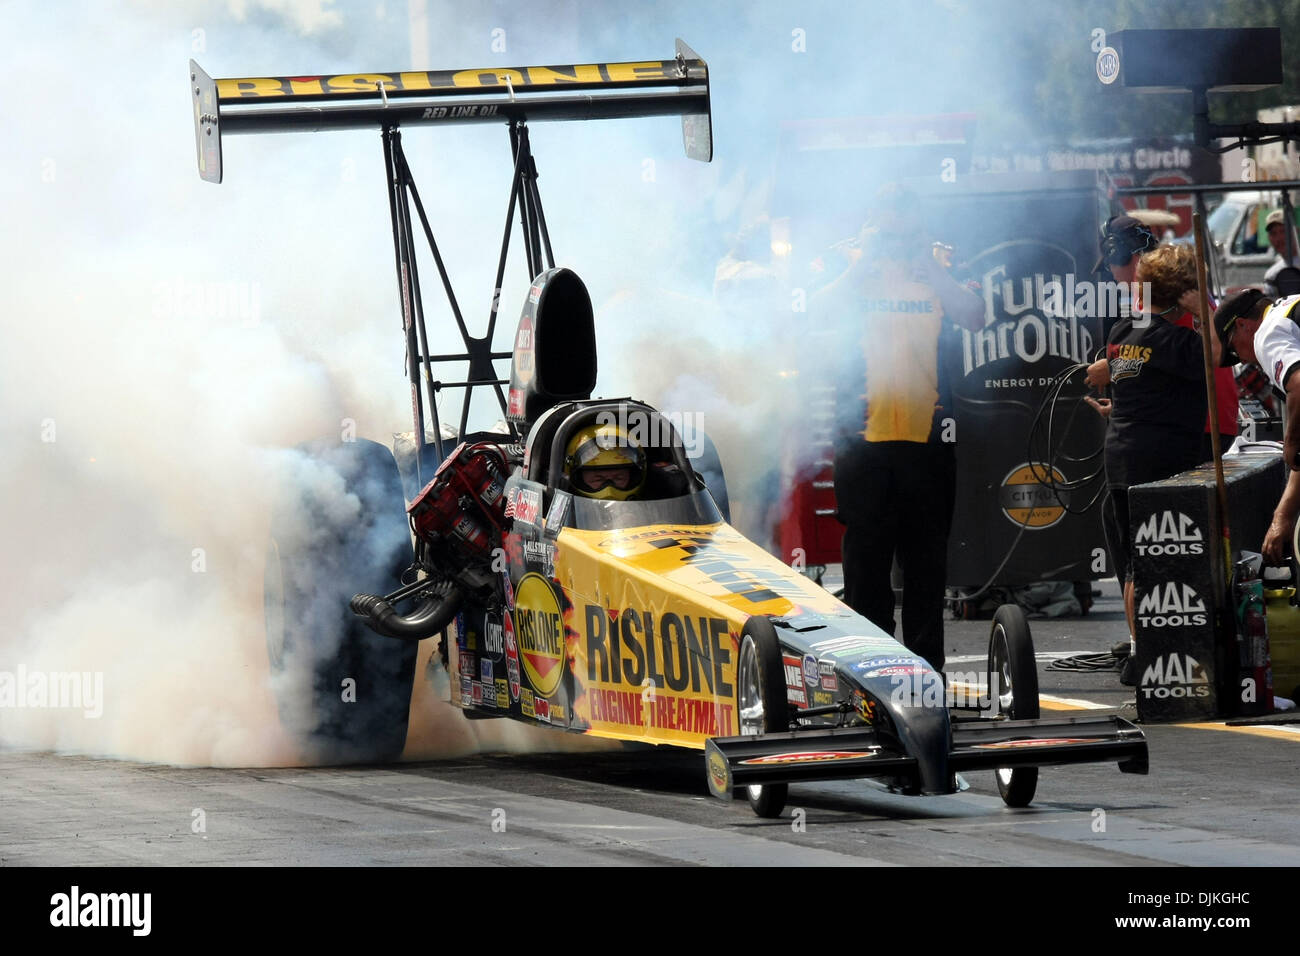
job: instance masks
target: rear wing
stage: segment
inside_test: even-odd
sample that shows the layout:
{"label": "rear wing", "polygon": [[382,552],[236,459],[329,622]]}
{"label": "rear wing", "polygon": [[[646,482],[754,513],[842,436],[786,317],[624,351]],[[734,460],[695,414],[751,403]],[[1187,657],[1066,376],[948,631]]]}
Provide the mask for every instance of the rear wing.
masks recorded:
{"label": "rear wing", "polygon": [[199,173],[204,180],[219,184],[222,179],[222,135],[227,134],[306,131],[492,122],[582,120],[671,115],[681,115],[686,156],[706,162],[712,159],[711,110],[707,63],[679,38],[674,60],[436,71],[351,74],[327,76],[212,78],[192,59],[189,64]]}

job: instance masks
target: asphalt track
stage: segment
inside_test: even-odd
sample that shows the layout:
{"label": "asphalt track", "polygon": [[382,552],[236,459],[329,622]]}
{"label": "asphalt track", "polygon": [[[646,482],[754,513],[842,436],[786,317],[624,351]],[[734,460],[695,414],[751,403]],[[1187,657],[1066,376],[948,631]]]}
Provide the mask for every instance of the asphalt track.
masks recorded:
{"label": "asphalt track", "polygon": [[[681,865],[1104,865],[1267,866],[1300,864],[1300,816],[1294,812],[1300,727],[1238,728],[1203,726],[1146,726],[1151,754],[1150,776],[1121,775],[1113,765],[1045,769],[1034,804],[1024,811],[1004,808],[989,773],[971,775],[971,790],[954,796],[917,798],[894,795],[859,781],[791,787],[790,807],[779,821],[760,820],[743,804],[708,797],[700,755],[658,750],[579,754],[499,755],[371,767],[256,769],[183,768],[44,753],[0,752],[0,865]],[[1112,581],[1088,617],[1032,623],[1040,664],[1062,654],[1103,651],[1124,633],[1117,592]],[[1116,708],[1132,698],[1113,673],[1060,673],[1039,668],[1045,711]],[[948,622],[949,670],[976,669],[986,647],[988,622]],[[203,810],[205,832],[193,832],[194,810]]]}

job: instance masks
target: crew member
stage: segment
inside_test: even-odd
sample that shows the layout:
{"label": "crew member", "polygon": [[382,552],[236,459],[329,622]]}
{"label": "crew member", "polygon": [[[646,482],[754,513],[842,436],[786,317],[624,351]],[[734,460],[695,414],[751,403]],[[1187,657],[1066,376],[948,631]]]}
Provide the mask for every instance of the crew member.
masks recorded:
{"label": "crew member", "polygon": [[[1296,247],[1294,229],[1291,234],[1292,245],[1291,256],[1287,256],[1287,231],[1284,210],[1278,209],[1270,212],[1266,220],[1266,231],[1269,243],[1278,256],[1277,260],[1269,267],[1264,276],[1264,282],[1275,296],[1279,294],[1279,279],[1284,269],[1300,267],[1300,248]],[[1294,292],[1294,288],[1287,291]]]}
{"label": "crew member", "polygon": [[[1201,462],[1213,461],[1212,429],[1218,431],[1221,454],[1227,452],[1234,442],[1239,430],[1238,422],[1240,394],[1235,374],[1231,368],[1215,367],[1214,372],[1217,421],[1212,420],[1207,411],[1207,421],[1202,440]],[[1176,325],[1194,329],[1199,335],[1202,307],[1198,288],[1192,288],[1180,298],[1180,305],[1184,311],[1175,321]],[[1216,303],[1211,298],[1209,305],[1212,314]],[[1189,277],[1195,281],[1194,273]]]}
{"label": "crew member", "polygon": [[853,331],[840,355],[849,365],[842,385],[846,400],[839,407],[849,410],[834,456],[834,484],[839,518],[846,526],[842,544],[845,603],[892,636],[896,629],[891,569],[896,556],[903,573],[902,642],[939,672],[944,667],[943,620],[947,543],[956,492],[953,410],[940,347],[950,322],[976,331],[983,326],[983,302],[953,279],[935,257],[921,229],[914,197],[895,186],[882,190],[860,238],[861,253],[842,275],[815,296],[816,307],[832,310],[839,326]]}
{"label": "crew member", "polygon": [[1270,565],[1283,565],[1290,544],[1300,503],[1300,462],[1300,377],[1300,330],[1295,323],[1300,317],[1300,294],[1272,302],[1258,289],[1247,289],[1225,299],[1214,315],[1215,329],[1214,349],[1219,366],[1230,366],[1242,361],[1255,363],[1262,367],[1272,386],[1285,396],[1286,416],[1283,456],[1288,469],[1287,484],[1274,513],[1261,550]]}
{"label": "crew member", "polygon": [[[1104,368],[1090,367],[1085,381],[1096,389],[1108,383],[1112,389],[1104,451],[1108,497],[1103,512],[1103,522],[1116,573],[1122,585],[1132,651],[1135,631],[1128,490],[1131,486],[1166,478],[1198,465],[1207,413],[1203,349],[1200,336],[1192,329],[1174,324],[1181,311],[1179,300],[1195,281],[1194,253],[1188,246],[1159,246],[1139,259],[1136,278],[1141,288],[1150,287],[1150,303],[1138,302],[1144,312],[1116,321],[1108,338]],[[1132,652],[1120,671],[1122,683],[1136,684]],[[1090,403],[1102,411],[1102,404],[1089,398]]]}
{"label": "crew member", "polygon": [[579,431],[568,444],[564,468],[571,489],[577,494],[594,499],[623,501],[637,498],[643,490],[647,474],[645,451],[622,430],[615,425],[607,423],[589,426]]}
{"label": "crew member", "polygon": [[1138,262],[1143,253],[1153,250],[1159,245],[1158,240],[1147,225],[1128,215],[1119,215],[1111,218],[1105,225],[1100,243],[1100,255],[1092,270],[1097,275],[1105,265],[1115,282],[1121,284],[1121,292],[1124,298],[1123,315],[1131,315],[1135,308],[1134,303],[1130,301],[1132,285],[1135,281]]}

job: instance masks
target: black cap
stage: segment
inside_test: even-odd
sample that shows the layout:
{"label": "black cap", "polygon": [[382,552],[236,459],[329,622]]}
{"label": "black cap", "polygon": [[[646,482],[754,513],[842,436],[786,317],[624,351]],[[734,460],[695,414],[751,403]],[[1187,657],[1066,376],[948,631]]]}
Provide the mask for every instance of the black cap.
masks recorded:
{"label": "black cap", "polygon": [[1158,240],[1149,227],[1140,221],[1128,215],[1118,215],[1113,217],[1106,223],[1100,243],[1101,253],[1091,272],[1099,272],[1108,259],[1120,252],[1127,251],[1123,258],[1125,262],[1136,252],[1142,252],[1156,248]]}
{"label": "black cap", "polygon": [[1214,327],[1222,346],[1220,366],[1229,367],[1242,361],[1230,344],[1230,337],[1238,319],[1251,313],[1259,302],[1267,296],[1256,288],[1247,288],[1225,298],[1214,313]]}

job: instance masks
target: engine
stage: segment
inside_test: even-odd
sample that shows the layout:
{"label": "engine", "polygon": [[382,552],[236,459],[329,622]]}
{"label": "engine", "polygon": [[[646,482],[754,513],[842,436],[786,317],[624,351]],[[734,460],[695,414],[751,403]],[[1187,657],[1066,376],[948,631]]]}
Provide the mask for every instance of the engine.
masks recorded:
{"label": "engine", "polygon": [[442,462],[433,478],[417,496],[408,509],[411,525],[426,562],[448,577],[477,589],[491,579],[490,567],[494,550],[501,545],[504,525],[504,488],[508,468],[506,455],[499,446],[489,442],[462,443]]}

